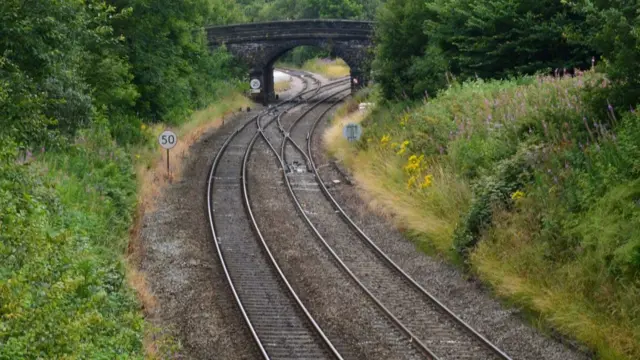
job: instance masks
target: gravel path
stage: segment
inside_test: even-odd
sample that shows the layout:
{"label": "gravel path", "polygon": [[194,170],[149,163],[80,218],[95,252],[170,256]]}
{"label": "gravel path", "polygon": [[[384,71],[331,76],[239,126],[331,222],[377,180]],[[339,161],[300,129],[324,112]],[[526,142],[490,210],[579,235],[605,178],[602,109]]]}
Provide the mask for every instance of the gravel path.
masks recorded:
{"label": "gravel path", "polygon": [[[330,191],[337,201],[356,223],[388,256],[424,288],[431,293],[465,321],[508,354],[514,359],[543,359],[558,360],[589,359],[585,353],[564,345],[560,341],[549,338],[527,324],[520,315],[517,309],[506,307],[493,297],[479,282],[469,279],[452,266],[440,260],[425,255],[400,233],[386,220],[372,213],[359,195],[357,187],[346,185],[343,180],[340,184],[330,187]],[[324,181],[331,184],[332,179],[344,179],[334,166],[330,165],[322,148],[321,135],[327,122],[322,120],[313,139],[312,147],[315,162]]]}

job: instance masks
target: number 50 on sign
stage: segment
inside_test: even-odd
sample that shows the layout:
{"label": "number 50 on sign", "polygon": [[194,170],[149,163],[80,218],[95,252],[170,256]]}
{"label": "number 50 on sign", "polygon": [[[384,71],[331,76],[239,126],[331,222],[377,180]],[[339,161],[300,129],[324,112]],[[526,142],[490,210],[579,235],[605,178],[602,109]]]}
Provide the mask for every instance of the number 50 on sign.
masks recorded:
{"label": "number 50 on sign", "polygon": [[158,138],[158,141],[161,147],[163,147],[167,152],[167,174],[170,174],[169,159],[169,150],[174,147],[177,143],[177,135],[173,132],[168,130],[160,134]]}
{"label": "number 50 on sign", "polygon": [[171,131],[166,130],[157,138],[161,147],[168,150],[174,147],[177,143],[177,138],[176,134]]}

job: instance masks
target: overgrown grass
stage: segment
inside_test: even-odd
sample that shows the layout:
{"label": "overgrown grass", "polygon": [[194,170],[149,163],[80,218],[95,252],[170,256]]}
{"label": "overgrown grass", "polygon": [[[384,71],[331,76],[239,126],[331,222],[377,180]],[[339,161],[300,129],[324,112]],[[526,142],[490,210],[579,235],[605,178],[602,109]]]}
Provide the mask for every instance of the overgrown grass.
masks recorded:
{"label": "overgrown grass", "polygon": [[534,311],[550,326],[585,343],[604,359],[640,359],[640,185],[640,119],[636,112],[616,113],[613,108],[592,110],[587,104],[594,87],[607,87],[607,81],[591,73],[574,78],[532,77],[509,81],[475,82],[454,86],[433,100],[408,108],[399,104],[378,108],[364,121],[365,137],[356,147],[345,144],[332,128],[326,136],[331,151],[353,169],[359,186],[363,188],[373,207],[388,215],[425,248],[466,264],[501,295]]}

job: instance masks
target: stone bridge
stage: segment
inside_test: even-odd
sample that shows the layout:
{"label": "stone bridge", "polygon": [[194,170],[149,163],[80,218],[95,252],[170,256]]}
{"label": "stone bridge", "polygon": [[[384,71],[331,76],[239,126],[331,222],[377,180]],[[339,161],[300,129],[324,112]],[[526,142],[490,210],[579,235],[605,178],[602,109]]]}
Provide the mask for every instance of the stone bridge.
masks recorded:
{"label": "stone bridge", "polygon": [[255,99],[265,103],[275,98],[273,74],[273,66],[277,59],[289,50],[299,46],[313,46],[328,50],[335,56],[342,58],[349,66],[351,70],[351,83],[354,90],[366,83],[370,60],[373,30],[373,23],[368,21],[334,20],[295,20],[291,21],[283,21],[241,24],[224,26],[212,26],[206,28],[209,47],[212,49],[223,44],[227,47],[228,51],[246,63],[250,68],[250,78],[252,82],[252,92]]}

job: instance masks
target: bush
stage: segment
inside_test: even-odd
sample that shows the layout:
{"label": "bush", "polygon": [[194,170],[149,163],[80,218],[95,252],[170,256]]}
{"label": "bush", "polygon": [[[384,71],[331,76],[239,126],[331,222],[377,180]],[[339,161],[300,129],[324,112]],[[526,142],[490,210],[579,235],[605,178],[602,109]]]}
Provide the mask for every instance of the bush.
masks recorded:
{"label": "bush", "polygon": [[375,77],[380,84],[387,99],[406,98],[421,99],[426,89],[433,96],[448,83],[453,83],[451,72],[461,81],[479,77],[487,79],[494,78],[506,79],[512,76],[567,69],[587,67],[592,56],[596,55],[589,43],[591,29],[584,24],[586,16],[583,11],[559,0],[547,0],[538,2],[490,0],[475,1],[467,0],[432,0],[427,2],[412,0],[395,0],[386,2],[377,18],[376,40]]}
{"label": "bush", "polygon": [[522,189],[531,182],[536,151],[525,148],[513,157],[507,157],[492,167],[494,174],[483,177],[477,181],[473,190],[474,196],[470,207],[457,227],[454,234],[453,245],[456,252],[464,257],[468,256],[469,252],[475,247],[485,231],[491,226],[494,209],[510,209],[513,202],[513,194]]}
{"label": "bush", "polygon": [[84,358],[142,358],[142,320],[134,294],[127,288],[121,256],[125,246],[135,200],[136,182],[128,156],[110,142],[108,130],[89,130],[80,135],[80,143],[73,147],[68,154],[38,154],[37,159],[22,166],[14,162],[15,152],[2,147],[0,168],[0,277],[0,359],[77,357]]}

